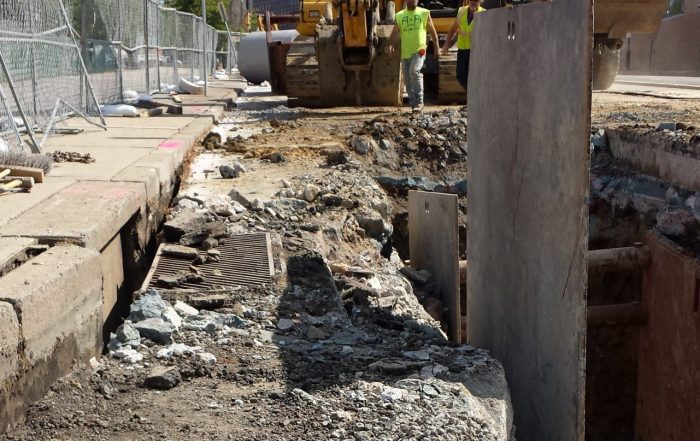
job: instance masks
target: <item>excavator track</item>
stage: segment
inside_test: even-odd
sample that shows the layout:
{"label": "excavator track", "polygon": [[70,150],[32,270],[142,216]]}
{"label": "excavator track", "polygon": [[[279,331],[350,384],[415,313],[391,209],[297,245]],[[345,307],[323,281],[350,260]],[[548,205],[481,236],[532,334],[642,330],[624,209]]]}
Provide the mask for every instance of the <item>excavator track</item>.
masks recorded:
{"label": "excavator track", "polygon": [[311,107],[315,107],[320,105],[319,70],[317,57],[313,54],[297,53],[288,53],[286,60],[286,93],[290,100],[290,104]]}
{"label": "excavator track", "polygon": [[444,104],[457,104],[466,105],[466,93],[457,80],[456,75],[457,54],[455,51],[451,51],[446,55],[441,56],[439,60],[439,85],[437,98],[439,103]]}

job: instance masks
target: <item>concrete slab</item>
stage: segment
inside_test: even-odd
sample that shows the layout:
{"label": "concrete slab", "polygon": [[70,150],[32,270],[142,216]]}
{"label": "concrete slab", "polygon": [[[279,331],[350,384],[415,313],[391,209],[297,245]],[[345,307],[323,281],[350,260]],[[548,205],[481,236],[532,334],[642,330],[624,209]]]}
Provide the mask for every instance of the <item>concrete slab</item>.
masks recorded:
{"label": "concrete slab", "polygon": [[12,304],[19,317],[26,359],[31,364],[51,357],[58,341],[68,338],[80,339],[84,343],[78,347],[97,349],[100,344],[100,331],[96,319],[101,311],[102,301],[102,273],[98,251],[72,246],[58,246],[50,249],[33,259],[31,263],[21,266],[2,278],[3,291],[0,295],[0,301]]}
{"label": "concrete slab", "polygon": [[[0,427],[4,427],[22,417],[31,403],[41,398],[56,379],[69,373],[77,362],[86,362],[91,357],[99,354],[102,342],[101,331],[102,276],[98,251],[73,246],[63,247],[58,246],[51,249],[36,257],[33,262],[21,266],[0,279],[3,289],[0,295],[0,305],[11,303],[19,321],[19,335],[11,335],[17,345],[21,342],[18,369],[6,372],[13,377],[1,385],[0,404]],[[5,323],[5,318],[0,316],[0,323]]]}
{"label": "concrete slab", "polygon": [[0,302],[0,397],[7,396],[4,392],[4,383],[15,375],[17,371],[19,363],[20,339],[20,331],[18,319],[12,304],[4,302]]}
{"label": "concrete slab", "polygon": [[[90,153],[91,157],[95,158],[95,162],[90,164],[70,162],[60,163],[56,163],[51,171],[51,177],[69,177],[84,180],[99,180],[108,181],[121,171],[137,160],[147,155],[154,150],[151,148],[126,148],[122,149],[110,148],[84,147],[72,146],[68,150],[82,154]],[[61,150],[54,147],[46,147],[45,152],[50,153],[56,150]]]}
{"label": "concrete slab", "polygon": [[101,130],[87,130],[79,135],[56,135],[49,137],[44,145],[46,149],[70,150],[76,147],[117,147],[121,149],[132,148],[154,147],[158,143],[177,133],[178,129],[174,128],[160,128],[156,129],[140,128],[138,129],[126,127],[127,128],[111,128],[107,131]]}
{"label": "concrete slab", "polygon": [[0,197],[0,236],[6,228],[5,224],[11,223],[12,219],[17,217],[63,189],[73,184],[77,181],[75,178],[55,177],[51,177],[46,179],[44,183],[35,185],[31,193],[23,193],[11,194]]}
{"label": "concrete slab", "polygon": [[[197,117],[187,117],[180,115],[170,115],[166,114],[158,117],[140,118],[105,117],[106,125],[109,129],[123,128],[130,129],[138,129],[142,128],[151,129],[174,129],[178,130],[194,121]],[[72,118],[56,126],[66,128],[79,128],[83,129],[87,132],[95,132],[104,131],[104,129],[98,127],[81,118]],[[79,135],[60,135],[66,137],[81,136]]]}
{"label": "concrete slab", "polygon": [[15,221],[0,230],[0,237],[33,237],[38,239],[40,243],[55,243],[66,242],[101,250],[130,218],[145,204],[146,190],[145,185],[134,183],[86,181],[76,183],[59,192],[37,206],[17,217]]}
{"label": "concrete slab", "polygon": [[529,3],[512,9],[491,9],[479,15],[473,35],[475,44],[471,54],[468,102],[470,118],[468,140],[470,148],[468,251],[468,336],[471,343],[486,349],[503,364],[512,397],[517,439],[521,441],[584,441],[584,402],[586,313],[586,260],[588,215],[590,102],[592,29],[591,2],[554,2]]}
{"label": "concrete slab", "polygon": [[127,182],[140,183],[144,185],[146,190],[146,199],[148,203],[160,200],[160,190],[161,192],[158,170],[154,167],[135,166],[131,167],[127,167],[112,177],[110,181],[117,182]]}
{"label": "concrete slab", "polygon": [[157,170],[158,177],[161,187],[161,196],[167,195],[170,190],[171,192],[176,171],[181,165],[181,161],[177,160],[179,155],[166,149],[159,149],[154,151],[134,162],[131,166],[137,168],[145,168]]}

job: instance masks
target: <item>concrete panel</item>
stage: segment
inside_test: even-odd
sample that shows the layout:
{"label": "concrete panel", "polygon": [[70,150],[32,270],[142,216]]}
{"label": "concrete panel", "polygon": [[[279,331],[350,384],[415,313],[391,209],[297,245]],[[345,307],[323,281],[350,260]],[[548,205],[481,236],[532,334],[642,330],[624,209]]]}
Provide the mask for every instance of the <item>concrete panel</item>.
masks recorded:
{"label": "concrete panel", "polygon": [[124,282],[124,268],[121,238],[120,234],[117,234],[104,249],[100,256],[100,260],[103,277],[102,323],[104,323],[117,303],[119,291]]}
{"label": "concrete panel", "polygon": [[24,346],[24,354],[27,360],[31,364],[50,358],[58,342],[68,338],[79,341],[78,347],[92,354],[99,348],[100,336],[99,320],[102,303],[102,273],[98,251],[72,246],[57,246],[34,258],[31,264],[21,266],[8,274],[2,280],[3,291],[0,295],[0,301],[12,304],[19,315]]}
{"label": "concrete panel", "polygon": [[74,184],[49,198],[39,205],[17,217],[14,221],[0,230],[0,236],[35,237],[42,243],[67,242],[101,250],[121,228],[145,203],[145,188],[142,184],[92,181],[87,181]]}
{"label": "concrete panel", "polygon": [[410,259],[412,267],[420,270],[425,269],[431,272],[441,290],[443,306],[447,311],[448,334],[451,341],[459,343],[461,331],[461,319],[459,289],[459,274],[458,199],[456,195],[415,191],[409,191],[408,205],[409,219],[409,237]]}
{"label": "concrete panel", "polygon": [[681,250],[659,235],[649,233],[643,242],[649,247],[652,256],[651,263],[644,275],[643,290],[643,301],[648,307],[649,315],[647,324],[640,329],[639,359],[635,439],[647,441],[686,440],[697,439],[700,413],[700,375],[697,368],[700,364],[700,263],[692,258],[683,255]]}
{"label": "concrete panel", "polygon": [[4,394],[3,384],[10,379],[16,374],[19,363],[20,332],[18,319],[14,310],[10,303],[0,302],[0,396]]}
{"label": "concrete panel", "polygon": [[584,408],[586,299],[587,197],[589,185],[590,73],[592,38],[591,2],[552,2],[489,10],[480,15],[475,28],[469,79],[469,124],[470,168],[468,247],[468,334],[470,342],[490,350],[492,355],[503,362],[514,405],[516,436],[519,441],[571,441],[584,439]]}

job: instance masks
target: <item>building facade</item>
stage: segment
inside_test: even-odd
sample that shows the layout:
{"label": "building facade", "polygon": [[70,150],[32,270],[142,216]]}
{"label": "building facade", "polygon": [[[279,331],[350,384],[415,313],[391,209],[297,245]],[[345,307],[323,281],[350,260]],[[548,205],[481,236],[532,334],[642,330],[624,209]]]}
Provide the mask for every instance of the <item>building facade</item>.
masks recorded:
{"label": "building facade", "polygon": [[639,74],[693,76],[700,76],[700,0],[670,0],[667,14],[656,33],[652,34],[631,34],[626,38],[621,51],[620,66],[620,73]]}

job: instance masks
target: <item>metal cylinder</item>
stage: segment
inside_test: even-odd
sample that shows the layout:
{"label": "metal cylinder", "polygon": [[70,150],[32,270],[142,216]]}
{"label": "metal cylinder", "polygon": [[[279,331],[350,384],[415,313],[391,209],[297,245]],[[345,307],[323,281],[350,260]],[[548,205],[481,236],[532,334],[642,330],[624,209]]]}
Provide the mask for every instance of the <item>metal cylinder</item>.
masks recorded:
{"label": "metal cylinder", "polygon": [[[257,84],[271,80],[271,73],[269,55],[266,32],[254,32],[248,34],[241,38],[239,45],[238,56],[238,66],[240,74],[250,83]],[[295,30],[286,30],[282,31],[271,31],[273,45],[276,42],[287,43],[291,42],[300,34]]]}

